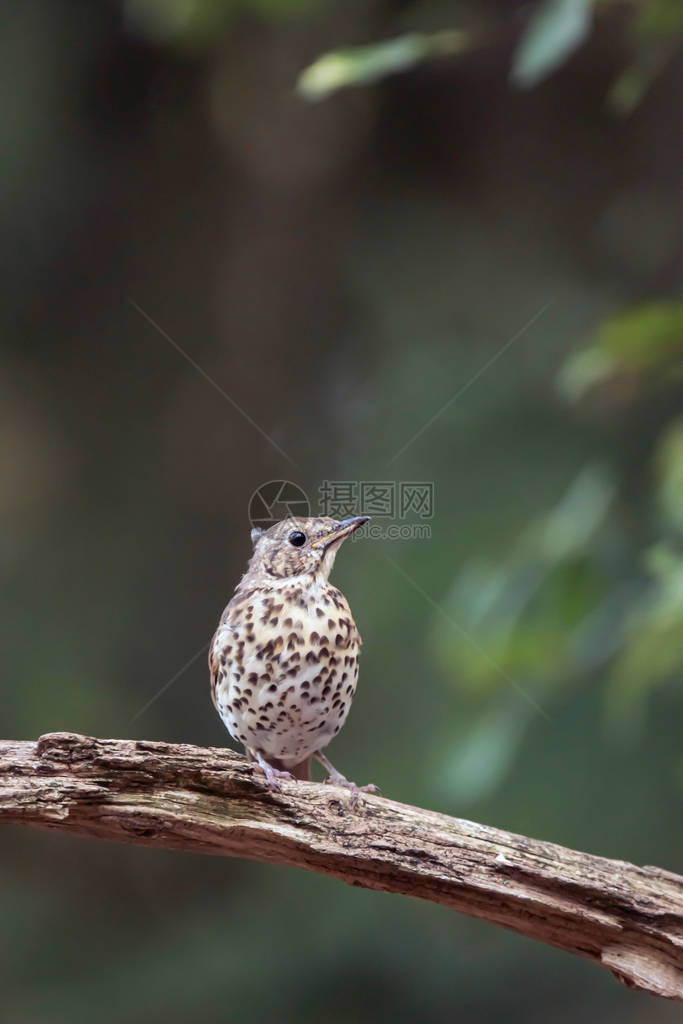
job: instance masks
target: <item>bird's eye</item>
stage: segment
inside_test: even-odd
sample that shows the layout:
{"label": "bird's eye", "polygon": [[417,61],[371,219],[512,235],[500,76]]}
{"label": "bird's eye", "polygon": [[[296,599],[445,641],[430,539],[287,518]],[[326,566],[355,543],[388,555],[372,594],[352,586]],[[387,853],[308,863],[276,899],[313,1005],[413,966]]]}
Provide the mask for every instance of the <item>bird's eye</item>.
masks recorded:
{"label": "bird's eye", "polygon": [[294,531],[289,534],[288,540],[294,547],[299,547],[303,546],[306,541],[306,537],[305,534],[299,531]]}

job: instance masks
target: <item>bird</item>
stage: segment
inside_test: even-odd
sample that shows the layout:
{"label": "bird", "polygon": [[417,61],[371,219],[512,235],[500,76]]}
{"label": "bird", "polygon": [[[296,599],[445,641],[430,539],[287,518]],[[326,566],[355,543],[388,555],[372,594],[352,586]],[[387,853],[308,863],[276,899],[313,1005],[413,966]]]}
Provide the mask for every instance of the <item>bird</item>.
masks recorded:
{"label": "bird", "polygon": [[353,806],[362,791],[378,791],[375,785],[358,787],[333,766],[322,751],[345,724],[356,689],[361,638],[346,598],[328,579],[342,543],[371,517],[360,515],[339,521],[329,517],[299,517],[284,519],[266,530],[252,529],[253,552],[247,569],[223,613],[208,652],[212,700],[231,737],[240,744],[271,790],[280,791],[280,779],[310,780],[310,761],[315,758],[328,772],[327,782],[349,789]]}

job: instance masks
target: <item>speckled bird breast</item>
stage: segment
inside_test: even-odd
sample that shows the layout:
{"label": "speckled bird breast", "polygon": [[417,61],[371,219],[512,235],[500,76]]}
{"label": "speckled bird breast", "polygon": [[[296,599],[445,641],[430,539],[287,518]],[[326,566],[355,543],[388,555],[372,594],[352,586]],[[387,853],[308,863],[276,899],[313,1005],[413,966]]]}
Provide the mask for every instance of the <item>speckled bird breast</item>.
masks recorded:
{"label": "speckled bird breast", "polygon": [[210,649],[211,684],[214,703],[233,739],[291,768],[328,744],[345,723],[357,685],[360,638],[344,595],[330,583],[306,589],[291,579],[254,590],[236,593],[224,613]]}

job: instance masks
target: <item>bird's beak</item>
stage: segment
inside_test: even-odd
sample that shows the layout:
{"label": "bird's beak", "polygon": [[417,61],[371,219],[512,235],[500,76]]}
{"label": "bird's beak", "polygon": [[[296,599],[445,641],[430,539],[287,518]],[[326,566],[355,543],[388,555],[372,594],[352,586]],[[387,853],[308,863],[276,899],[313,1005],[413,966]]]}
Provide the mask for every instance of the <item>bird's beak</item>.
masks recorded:
{"label": "bird's beak", "polygon": [[330,544],[339,542],[352,533],[367,522],[371,518],[368,516],[355,516],[338,522],[330,532],[312,543],[310,547],[320,547],[327,548]]}

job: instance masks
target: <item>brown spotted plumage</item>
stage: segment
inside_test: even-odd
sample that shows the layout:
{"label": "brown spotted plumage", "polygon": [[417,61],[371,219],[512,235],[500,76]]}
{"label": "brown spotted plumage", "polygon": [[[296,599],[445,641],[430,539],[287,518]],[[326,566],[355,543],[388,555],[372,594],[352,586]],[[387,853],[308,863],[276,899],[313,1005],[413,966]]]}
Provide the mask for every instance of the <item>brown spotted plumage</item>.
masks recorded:
{"label": "brown spotted plumage", "polygon": [[209,650],[212,699],[231,736],[241,744],[275,790],[281,777],[308,779],[311,756],[320,761],[329,773],[329,782],[350,788],[355,803],[359,789],[335,770],[321,751],[344,726],[356,688],[361,639],[345,596],[327,580],[340,545],[369,517],[359,516],[339,522],[329,518],[287,519],[264,532],[253,530],[254,551],[247,570],[223,614]]}

